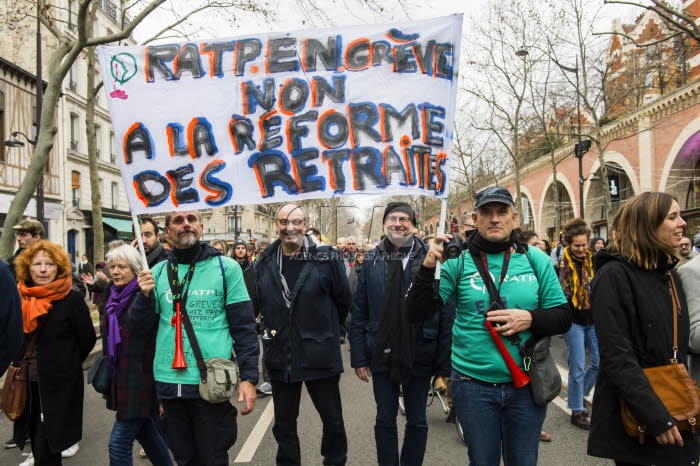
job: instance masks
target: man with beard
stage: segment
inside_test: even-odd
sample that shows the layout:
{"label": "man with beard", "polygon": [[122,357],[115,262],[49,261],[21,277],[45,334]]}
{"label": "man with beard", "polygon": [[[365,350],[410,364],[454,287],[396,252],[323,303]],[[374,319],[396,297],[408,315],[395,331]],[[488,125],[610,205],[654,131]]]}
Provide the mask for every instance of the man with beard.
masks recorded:
{"label": "man with beard", "polygon": [[[447,305],[421,326],[410,326],[405,317],[405,295],[411,284],[413,275],[417,273],[429,248],[412,231],[416,221],[413,209],[406,202],[390,202],[384,211],[383,224],[386,235],[379,245],[365,256],[353,302],[352,317],[349,329],[351,364],[358,378],[367,383],[371,376],[377,411],[374,430],[378,464],[419,465],[423,463],[428,435],[426,412],[426,401],[432,375],[450,376],[451,305]],[[397,421],[398,401],[401,386],[407,415],[403,446],[399,453]]]}
{"label": "man with beard", "polygon": [[[156,221],[151,216],[140,216],[141,226],[141,235],[145,253],[146,253],[148,265],[151,269],[158,263],[168,259],[168,252],[163,246],[160,240],[159,227]],[[133,240],[132,246],[137,247],[137,241]]]}
{"label": "man with beard", "polygon": [[247,292],[241,268],[230,258],[222,256],[219,251],[200,241],[203,228],[198,211],[170,212],[165,219],[165,232],[173,240],[175,248],[171,259],[156,264],[152,270],[143,270],[138,277],[140,291],[129,312],[128,330],[133,335],[156,333],[156,354],[154,362],[154,374],[157,394],[163,410],[163,431],[166,441],[178,464],[228,464],[228,451],[235,442],[237,435],[236,419],[237,411],[228,400],[222,403],[211,403],[202,399],[199,393],[200,373],[188,338],[180,341],[186,360],[186,369],[172,369],[176,345],[175,306],[187,312],[203,356],[207,359],[215,357],[231,359],[233,347],[239,366],[241,380],[238,389],[238,402],[246,402],[241,412],[244,416],[252,411],[255,404],[258,373],[259,345],[256,334],[253,308]]}
{"label": "man with beard", "polygon": [[340,374],[344,371],[339,343],[339,323],[344,320],[352,299],[344,268],[336,253],[329,246],[318,246],[305,234],[307,221],[303,210],[295,204],[286,204],[277,212],[275,223],[279,238],[264,250],[258,259],[257,270],[258,293],[265,330],[263,334],[264,361],[271,380],[275,422],[272,430],[278,445],[276,464],[300,465],[301,461],[297,422],[302,385],[304,383],[323,424],[321,451],[325,465],[345,465],[347,458],[347,441],[343,418],[339,386]]}

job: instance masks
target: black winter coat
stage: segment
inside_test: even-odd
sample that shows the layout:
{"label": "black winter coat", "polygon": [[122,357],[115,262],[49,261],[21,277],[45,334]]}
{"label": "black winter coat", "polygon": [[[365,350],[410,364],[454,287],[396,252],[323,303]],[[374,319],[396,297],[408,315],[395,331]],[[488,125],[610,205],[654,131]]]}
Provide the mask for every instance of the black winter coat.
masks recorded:
{"label": "black winter coat", "polygon": [[[84,383],[82,364],[96,343],[96,335],[89,311],[83,297],[72,289],[63,300],[54,302],[39,332],[37,339],[37,362],[39,377],[39,388],[49,447],[52,452],[60,452],[77,443],[82,438]],[[28,428],[29,409],[14,424],[14,437],[23,449]]]}
{"label": "black winter coat", "polygon": [[587,454],[631,463],[679,466],[697,464],[698,454],[698,437],[684,437],[684,446],[660,446],[652,437],[640,446],[637,440],[627,436],[620,420],[620,398],[624,399],[637,418],[657,435],[671,428],[676,422],[653,391],[641,369],[667,364],[673,356],[673,310],[667,271],[673,274],[682,307],[678,320],[678,360],[685,363],[689,339],[689,321],[686,302],[681,282],[671,264],[656,270],[641,269],[620,256],[613,256],[601,251],[596,258],[597,272],[592,282],[591,305],[600,353],[600,366],[593,400],[592,421]]}
{"label": "black winter coat", "polygon": [[312,241],[306,254],[308,259],[300,273],[292,291],[290,310],[283,299],[277,256],[281,241],[277,240],[265,249],[256,261],[258,295],[265,329],[263,341],[264,359],[271,381],[296,382],[324,378],[343,373],[343,364],[339,340],[339,323],[344,321],[352,299],[343,263],[328,246],[317,247]]}
{"label": "black winter coat", "polygon": [[[354,296],[349,336],[351,351],[351,368],[371,367],[372,371],[384,372],[388,370],[388,366],[375,367],[372,363],[375,341],[380,325],[386,281],[385,273],[384,242],[367,253],[363,262]],[[451,300],[429,319],[419,324],[420,329],[416,333],[416,345],[412,374],[416,376],[451,376],[451,358],[452,328],[455,310]],[[427,253],[427,245],[414,236],[415,244],[414,248],[415,254],[410,261],[411,277],[415,277]]]}

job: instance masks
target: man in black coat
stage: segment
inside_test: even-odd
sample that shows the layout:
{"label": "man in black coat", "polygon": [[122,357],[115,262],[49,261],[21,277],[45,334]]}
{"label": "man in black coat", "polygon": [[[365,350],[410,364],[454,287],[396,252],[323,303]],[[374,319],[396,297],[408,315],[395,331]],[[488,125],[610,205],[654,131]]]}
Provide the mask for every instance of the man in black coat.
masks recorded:
{"label": "man in black coat", "polygon": [[0,310],[0,376],[2,376],[11,362],[16,358],[24,340],[22,310],[16,282],[8,266],[4,261],[0,260],[0,296],[4,296],[4,303]]}
{"label": "man in black coat", "polygon": [[271,380],[275,421],[273,433],[278,444],[277,464],[301,464],[299,439],[297,433],[297,422],[301,389],[304,384],[323,422],[321,449],[325,464],[344,465],[347,459],[347,441],[342,412],[339,385],[339,380],[343,365],[339,342],[339,323],[345,319],[351,300],[351,295],[344,267],[336,252],[326,246],[317,247],[310,237],[306,237],[307,222],[303,210],[295,204],[287,204],[277,212],[275,223],[280,238],[263,251],[257,262],[258,295],[262,311],[264,359]]}
{"label": "man in black coat", "polygon": [[[377,247],[368,253],[364,259],[353,303],[352,318],[349,328],[351,363],[358,378],[366,382],[372,382],[377,411],[374,430],[378,464],[422,464],[428,437],[428,426],[426,416],[426,403],[432,375],[448,376],[450,372],[451,329],[453,320],[452,303],[443,306],[431,319],[420,325],[410,325],[405,318],[405,295],[427,252],[427,246],[412,233],[416,220],[414,210],[406,202],[392,202],[387,205],[383,217],[383,225],[386,235]],[[397,412],[400,386],[403,387],[403,395],[406,412],[406,428],[402,449],[398,443]]]}

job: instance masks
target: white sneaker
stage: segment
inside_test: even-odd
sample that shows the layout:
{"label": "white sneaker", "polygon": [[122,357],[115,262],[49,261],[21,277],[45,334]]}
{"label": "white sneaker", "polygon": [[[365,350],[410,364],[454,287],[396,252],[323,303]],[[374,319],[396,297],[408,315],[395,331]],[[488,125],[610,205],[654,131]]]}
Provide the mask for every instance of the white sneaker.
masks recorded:
{"label": "white sneaker", "polygon": [[35,464],[34,459],[32,454],[30,453],[27,457],[19,466],[32,466]]}
{"label": "white sneaker", "polygon": [[74,456],[78,451],[79,449],[79,444],[77,443],[65,450],[61,453],[62,458],[66,458]]}

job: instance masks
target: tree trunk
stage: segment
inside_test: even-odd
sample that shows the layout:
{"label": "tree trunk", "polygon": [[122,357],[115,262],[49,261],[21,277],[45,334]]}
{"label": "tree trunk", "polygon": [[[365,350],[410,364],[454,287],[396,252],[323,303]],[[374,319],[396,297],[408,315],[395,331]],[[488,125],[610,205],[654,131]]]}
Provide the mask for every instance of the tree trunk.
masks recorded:
{"label": "tree trunk", "polygon": [[58,129],[55,124],[56,108],[61,92],[62,82],[68,72],[68,68],[59,68],[60,62],[70,52],[70,46],[62,42],[51,54],[49,70],[55,70],[55,74],[49,76],[47,89],[43,97],[39,136],[34,151],[32,159],[28,167],[23,180],[10,204],[0,237],[0,258],[5,259],[12,255],[15,242],[12,226],[19,223],[43,173],[50,153],[54,145],[54,139]]}
{"label": "tree trunk", "polygon": [[101,196],[99,183],[98,162],[96,148],[95,109],[95,65],[96,61],[95,52],[95,48],[92,47],[87,50],[87,88],[86,121],[88,160],[90,178],[92,221],[94,244],[94,262],[98,262],[104,260],[104,235],[101,204]]}

